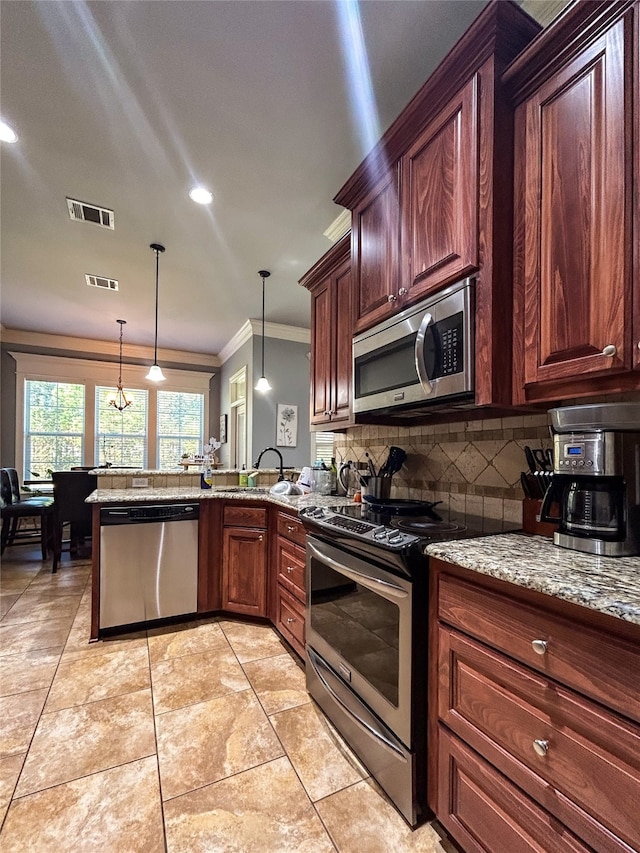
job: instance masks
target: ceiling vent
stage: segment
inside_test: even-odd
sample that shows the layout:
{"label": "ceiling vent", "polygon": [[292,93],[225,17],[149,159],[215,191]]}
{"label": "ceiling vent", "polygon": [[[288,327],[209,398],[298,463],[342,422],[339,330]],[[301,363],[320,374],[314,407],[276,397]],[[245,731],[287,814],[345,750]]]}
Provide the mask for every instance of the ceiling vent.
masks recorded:
{"label": "ceiling vent", "polygon": [[119,291],[119,282],[116,280],[100,276],[85,274],[85,280],[87,285],[89,286],[107,290],[115,291]]}
{"label": "ceiling vent", "polygon": [[114,231],[114,211],[89,204],[66,197],[69,214],[71,219],[77,221],[87,221],[102,227],[108,228]]}

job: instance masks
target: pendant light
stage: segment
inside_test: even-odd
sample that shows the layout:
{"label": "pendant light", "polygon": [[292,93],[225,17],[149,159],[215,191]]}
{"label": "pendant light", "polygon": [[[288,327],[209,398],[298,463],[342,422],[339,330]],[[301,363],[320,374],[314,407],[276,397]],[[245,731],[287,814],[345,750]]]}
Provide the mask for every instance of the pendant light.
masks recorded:
{"label": "pendant light", "polygon": [[108,403],[120,412],[132,404],[132,400],[127,398],[122,386],[122,355],[123,333],[123,327],[126,323],[126,320],[118,319],[117,322],[120,326],[119,347],[119,374],[117,386],[115,392],[111,392],[108,398]]}
{"label": "pendant light", "polygon": [[154,243],[149,245],[156,255],[155,292],[155,328],[154,351],[154,362],[145,378],[155,382],[165,381],[165,377],[157,362],[157,348],[158,326],[158,288],[159,266],[159,254],[165,252],[165,247],[158,243]]}
{"label": "pendant light", "polygon": [[270,276],[270,272],[266,270],[261,270],[257,273],[262,279],[262,370],[261,375],[255,387],[255,390],[264,393],[271,390],[271,387],[265,375],[265,359],[264,355],[265,345],[265,279]]}

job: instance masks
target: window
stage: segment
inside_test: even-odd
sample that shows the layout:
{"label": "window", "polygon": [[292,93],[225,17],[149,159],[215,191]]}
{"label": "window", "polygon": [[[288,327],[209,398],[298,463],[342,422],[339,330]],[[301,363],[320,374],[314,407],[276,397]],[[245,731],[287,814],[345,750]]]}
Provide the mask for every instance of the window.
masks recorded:
{"label": "window", "polygon": [[48,471],[64,469],[83,464],[85,390],[83,384],[25,380],[25,407],[24,464],[23,479],[44,478],[48,476]]}
{"label": "window", "polygon": [[96,465],[109,463],[113,466],[147,468],[147,425],[148,391],[139,389],[126,389],[127,398],[132,400],[132,405],[121,412],[109,404],[108,397],[113,387],[96,386],[95,396],[96,406]]}
{"label": "window", "polygon": [[333,446],[334,436],[333,432],[317,432],[312,434],[312,438],[316,438],[312,443],[312,458],[313,462],[320,460],[324,461],[328,468],[330,466],[332,457],[334,457],[334,453]]}
{"label": "window", "polygon": [[157,399],[158,469],[174,468],[184,454],[201,454],[204,441],[204,394],[164,391],[157,390]]}

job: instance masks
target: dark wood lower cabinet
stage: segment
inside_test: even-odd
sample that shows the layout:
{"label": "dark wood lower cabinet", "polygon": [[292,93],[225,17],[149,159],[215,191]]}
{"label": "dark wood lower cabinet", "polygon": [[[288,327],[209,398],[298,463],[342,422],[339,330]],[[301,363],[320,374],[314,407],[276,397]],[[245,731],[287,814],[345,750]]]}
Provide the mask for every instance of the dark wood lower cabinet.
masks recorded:
{"label": "dark wood lower cabinet", "polygon": [[263,617],[267,616],[267,530],[236,527],[225,527],[223,533],[222,592],[222,609],[230,612]]}
{"label": "dark wood lower cabinet", "polygon": [[640,729],[637,698],[640,681],[640,631],[632,624],[431,558],[430,670],[431,694],[429,727],[430,757],[429,803],[439,821],[467,853],[516,853],[520,851],[596,851],[600,853],[629,853],[640,850]]}

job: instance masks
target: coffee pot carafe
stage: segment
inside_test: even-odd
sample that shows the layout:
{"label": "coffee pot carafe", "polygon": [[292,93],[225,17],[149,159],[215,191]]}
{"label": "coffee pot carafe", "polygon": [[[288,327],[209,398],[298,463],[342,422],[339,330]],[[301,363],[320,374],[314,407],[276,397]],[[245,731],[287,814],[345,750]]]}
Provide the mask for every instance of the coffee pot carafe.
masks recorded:
{"label": "coffee pot carafe", "polygon": [[565,407],[550,411],[554,431],[554,476],[545,496],[540,514],[541,520],[558,523],[558,529],[554,536],[555,545],[604,556],[623,556],[640,554],[640,404],[597,404],[590,406]]}

